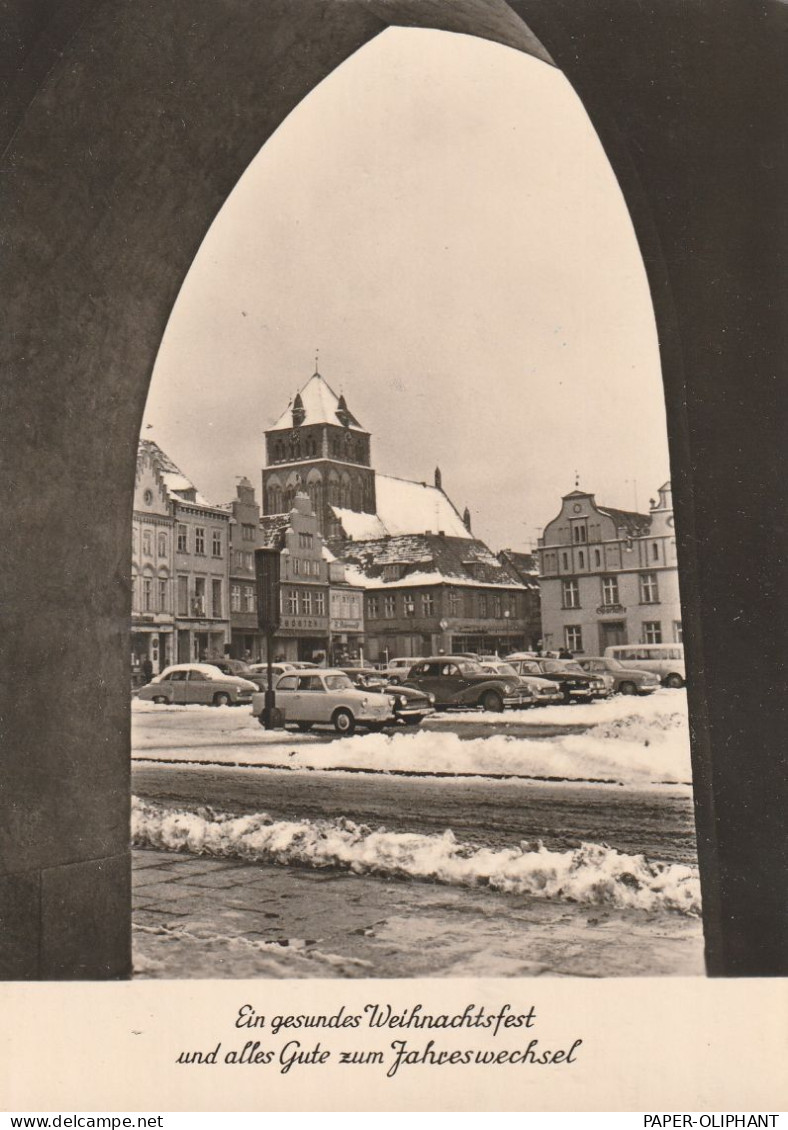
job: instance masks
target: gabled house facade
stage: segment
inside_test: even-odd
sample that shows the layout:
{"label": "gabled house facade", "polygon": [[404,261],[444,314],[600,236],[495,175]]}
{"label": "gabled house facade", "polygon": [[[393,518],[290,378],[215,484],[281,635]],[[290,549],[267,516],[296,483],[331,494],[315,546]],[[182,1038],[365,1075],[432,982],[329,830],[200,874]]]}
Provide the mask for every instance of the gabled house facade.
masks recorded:
{"label": "gabled house facade", "polygon": [[142,679],[143,663],[150,661],[152,673],[157,674],[172,661],[175,653],[174,577],[174,518],[169,495],[150,445],[141,444],[137,463],[132,524],[131,597],[132,614],[131,631],[131,667],[135,682]]}
{"label": "gabled house facade", "polygon": [[576,489],[563,497],[560,513],[548,523],[538,544],[544,649],[566,647],[575,654],[601,655],[608,646],[624,643],[661,643],[682,642],[682,624],[671,487],[669,480],[659,488],[647,514],[600,506],[592,494]]}

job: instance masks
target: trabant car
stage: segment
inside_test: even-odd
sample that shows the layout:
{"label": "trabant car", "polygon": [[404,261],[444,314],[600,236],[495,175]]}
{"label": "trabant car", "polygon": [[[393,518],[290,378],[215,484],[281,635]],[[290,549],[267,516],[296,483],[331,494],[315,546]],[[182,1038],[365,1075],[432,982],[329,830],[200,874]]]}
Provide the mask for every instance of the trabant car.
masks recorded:
{"label": "trabant car", "polygon": [[534,696],[534,706],[542,706],[564,702],[564,697],[562,691],[554,681],[538,676],[527,674],[519,674],[511,663],[499,660],[494,662],[482,662],[483,669],[500,676],[517,678],[520,683],[528,687]]}
{"label": "trabant car", "polygon": [[[329,668],[288,672],[280,676],[275,685],[275,707],[282,711],[285,725],[293,723],[302,731],[308,731],[316,724],[332,725],[337,733],[346,736],[352,735],[359,724],[374,732],[396,722],[392,695],[357,689],[342,670]],[[252,713],[264,725],[263,713],[266,695],[258,693],[252,696]]]}
{"label": "trabant car", "polygon": [[577,663],[586,671],[611,678],[613,682],[613,692],[625,695],[646,695],[654,692],[660,685],[659,677],[651,672],[628,667],[611,657],[584,657],[577,658]]}
{"label": "trabant car", "polygon": [[139,690],[137,698],[163,704],[190,704],[227,705],[248,704],[257,690],[255,683],[240,677],[226,674],[217,667],[210,664],[176,664],[168,667]]}
{"label": "trabant car", "polygon": [[514,676],[502,676],[485,671],[477,661],[458,656],[437,656],[415,662],[404,685],[434,695],[436,708],[461,707],[480,707],[485,710],[499,712],[507,708],[523,708],[533,705],[535,699],[533,693]]}

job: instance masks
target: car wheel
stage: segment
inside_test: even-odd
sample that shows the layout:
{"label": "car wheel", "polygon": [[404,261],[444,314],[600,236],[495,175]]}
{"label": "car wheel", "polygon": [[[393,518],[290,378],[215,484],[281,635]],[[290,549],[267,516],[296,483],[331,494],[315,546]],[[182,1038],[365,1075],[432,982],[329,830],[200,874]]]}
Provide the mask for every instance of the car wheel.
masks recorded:
{"label": "car wheel", "polygon": [[619,690],[622,695],[634,695],[638,692],[635,684],[631,682],[624,682],[620,684]]}
{"label": "car wheel", "polygon": [[169,701],[167,697],[162,695],[159,695],[154,697],[152,701],[156,704],[164,705],[168,705]]}
{"label": "car wheel", "polygon": [[312,731],[313,723],[309,722],[298,722],[297,725],[297,729],[301,732],[307,732]]}
{"label": "car wheel", "polygon": [[337,733],[343,736],[349,736],[353,734],[355,730],[355,719],[352,713],[346,708],[340,708],[335,712],[332,720],[335,729]]}
{"label": "car wheel", "polygon": [[505,709],[503,700],[499,694],[493,691],[489,691],[484,694],[481,700],[482,710],[493,712],[501,712]]}
{"label": "car wheel", "polygon": [[680,688],[684,685],[684,681],[680,675],[676,673],[673,673],[668,675],[665,681],[665,686],[672,688]]}
{"label": "car wheel", "polygon": [[226,706],[231,704],[231,700],[230,695],[224,692],[221,692],[214,695],[213,702],[214,706]]}
{"label": "car wheel", "polygon": [[406,720],[403,720],[405,725],[410,726],[415,726],[420,725],[423,720],[423,716],[419,715],[414,715],[416,716],[412,716]]}

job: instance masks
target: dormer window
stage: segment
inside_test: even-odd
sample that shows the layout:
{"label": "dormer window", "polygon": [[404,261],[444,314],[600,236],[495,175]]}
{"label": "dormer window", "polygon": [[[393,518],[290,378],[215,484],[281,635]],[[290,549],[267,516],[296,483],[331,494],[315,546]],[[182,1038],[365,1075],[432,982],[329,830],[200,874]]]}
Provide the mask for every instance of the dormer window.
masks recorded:
{"label": "dormer window", "polygon": [[382,573],[382,578],[384,582],[390,582],[395,581],[401,578],[405,568],[400,564],[387,564],[383,566]]}

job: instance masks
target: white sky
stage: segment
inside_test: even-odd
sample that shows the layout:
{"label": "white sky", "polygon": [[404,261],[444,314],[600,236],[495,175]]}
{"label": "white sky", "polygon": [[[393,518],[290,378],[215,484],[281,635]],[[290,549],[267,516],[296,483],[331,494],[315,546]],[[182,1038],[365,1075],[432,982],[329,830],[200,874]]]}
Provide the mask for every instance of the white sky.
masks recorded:
{"label": "white sky", "polygon": [[642,260],[616,180],[579,100],[560,72],[509,48],[464,36],[419,29],[390,29],[349,59],[298,106],[252,162],[207,234],[174,307],[154,371],[142,432],[157,442],[212,502],[234,498],[237,477],[247,475],[260,493],[264,432],[313,372],[315,349],[320,349],[320,371],[372,436],[373,464],[378,471],[431,482],[436,463],[442,468],[444,488],[460,511],[469,504],[475,533],[495,548],[528,548],[580,475],[580,485],[611,506],[644,508],[669,473],[663,394],[654,322]]}

